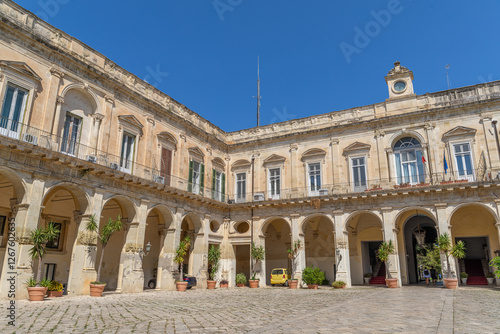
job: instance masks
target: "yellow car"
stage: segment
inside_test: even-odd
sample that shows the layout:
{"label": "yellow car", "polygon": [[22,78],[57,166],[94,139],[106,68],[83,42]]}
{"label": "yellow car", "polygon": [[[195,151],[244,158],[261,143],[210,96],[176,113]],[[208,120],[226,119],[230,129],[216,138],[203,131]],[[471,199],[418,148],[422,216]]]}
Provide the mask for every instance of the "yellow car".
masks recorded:
{"label": "yellow car", "polygon": [[273,286],[277,284],[283,284],[284,286],[288,286],[288,280],[292,279],[291,278],[291,275],[289,270],[284,268],[276,268],[272,270],[271,275],[271,285]]}

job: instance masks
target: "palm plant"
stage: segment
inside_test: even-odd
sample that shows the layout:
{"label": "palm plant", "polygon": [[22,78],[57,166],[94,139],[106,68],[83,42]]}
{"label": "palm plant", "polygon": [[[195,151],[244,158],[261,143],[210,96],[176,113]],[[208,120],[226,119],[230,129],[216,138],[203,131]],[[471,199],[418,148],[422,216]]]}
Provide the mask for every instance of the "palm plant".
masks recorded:
{"label": "palm plant", "polygon": [[216,274],[218,270],[219,262],[221,256],[221,252],[219,247],[214,247],[216,246],[212,245],[211,246],[208,253],[208,259],[210,270],[209,272],[209,276],[210,280],[214,280],[215,274]]}
{"label": "palm plant", "polygon": [[105,249],[112,235],[116,232],[121,230],[122,226],[121,218],[119,215],[116,220],[109,218],[105,225],[104,225],[100,234],[99,235],[97,222],[95,218],[95,213],[90,218],[86,228],[88,231],[97,233],[97,237],[101,244],[101,256],[99,262],[96,279],[96,281],[91,284],[105,284],[100,281],[100,276],[103,258]]}
{"label": "palm plant", "polygon": [[297,239],[294,243],[292,248],[290,249],[288,249],[288,256],[291,261],[292,269],[292,279],[294,279],[295,272],[296,270],[296,266],[295,261],[302,246],[300,239]]}
{"label": "palm plant", "polygon": [[446,258],[447,268],[447,278],[450,278],[451,274],[451,271],[449,257],[452,256],[458,259],[465,258],[466,254],[466,249],[465,244],[462,240],[458,241],[455,245],[453,245],[450,237],[447,233],[443,233],[438,237],[436,241],[438,249],[444,254]]}
{"label": "palm plant", "polygon": [[251,248],[251,257],[254,262],[254,266],[252,266],[253,270],[253,274],[251,278],[251,280],[255,280],[256,278],[255,279],[256,274],[255,265],[258,261],[260,261],[264,260],[265,256],[265,251],[262,245],[257,247],[252,241]]}
{"label": "palm plant", "polygon": [[378,251],[378,257],[381,261],[385,263],[386,274],[388,279],[392,278],[390,273],[389,266],[389,258],[390,254],[394,253],[395,248],[393,243],[391,239],[387,242],[385,241],[380,244]]}
{"label": "palm plant", "polygon": [[180,265],[180,281],[184,280],[183,279],[183,264],[188,253],[189,249],[191,245],[190,243],[191,241],[189,235],[186,235],[184,239],[180,243],[176,250],[176,255],[174,259],[175,262],[179,265]]}
{"label": "palm plant", "polygon": [[494,273],[495,276],[500,279],[500,256],[492,259],[489,264],[491,265],[489,266],[494,266],[496,267],[496,271]]}
{"label": "palm plant", "polygon": [[60,233],[59,229],[55,226],[53,222],[49,222],[47,226],[43,228],[40,227],[35,230],[31,232],[30,241],[33,246],[29,251],[29,255],[31,256],[33,260],[38,259],[38,268],[36,277],[36,281],[40,281],[42,274],[42,262],[43,258],[46,254],[46,249],[47,243],[55,239]]}

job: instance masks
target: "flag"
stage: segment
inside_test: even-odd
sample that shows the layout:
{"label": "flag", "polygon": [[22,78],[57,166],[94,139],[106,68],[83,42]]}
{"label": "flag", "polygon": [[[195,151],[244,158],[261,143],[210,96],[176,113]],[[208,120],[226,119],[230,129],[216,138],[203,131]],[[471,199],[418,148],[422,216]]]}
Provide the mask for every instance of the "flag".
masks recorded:
{"label": "flag", "polygon": [[422,162],[425,163],[427,162],[424,156],[422,154]]}
{"label": "flag", "polygon": [[443,154],[444,158],[444,169],[446,175],[447,173],[448,165],[446,160],[445,151],[444,152],[444,156]]}

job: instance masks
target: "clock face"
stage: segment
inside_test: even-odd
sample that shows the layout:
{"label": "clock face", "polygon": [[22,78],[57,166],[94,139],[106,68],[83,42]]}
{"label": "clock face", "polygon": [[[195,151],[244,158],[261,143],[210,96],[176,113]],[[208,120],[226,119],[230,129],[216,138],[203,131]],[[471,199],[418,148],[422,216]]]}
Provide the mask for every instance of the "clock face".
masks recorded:
{"label": "clock face", "polygon": [[406,86],[405,82],[401,81],[399,81],[394,84],[394,90],[397,92],[401,92],[405,90]]}

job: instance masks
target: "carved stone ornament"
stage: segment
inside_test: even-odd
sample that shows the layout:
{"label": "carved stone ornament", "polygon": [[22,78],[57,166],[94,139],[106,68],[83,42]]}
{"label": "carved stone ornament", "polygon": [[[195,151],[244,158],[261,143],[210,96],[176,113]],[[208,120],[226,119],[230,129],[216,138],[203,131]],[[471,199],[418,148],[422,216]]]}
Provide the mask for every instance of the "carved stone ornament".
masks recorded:
{"label": "carved stone ornament", "polygon": [[62,96],[58,96],[56,100],[57,104],[63,104],[64,102],[64,98]]}
{"label": "carved stone ornament", "polygon": [[339,240],[337,240],[336,244],[336,248],[341,249],[347,249],[347,241],[345,241],[341,239]]}

